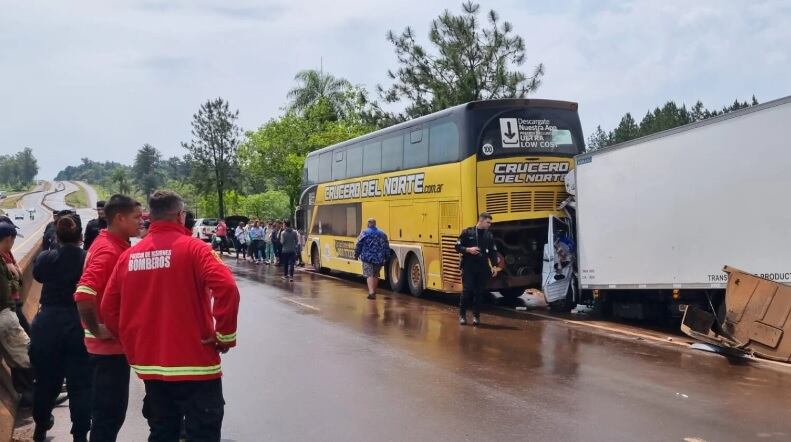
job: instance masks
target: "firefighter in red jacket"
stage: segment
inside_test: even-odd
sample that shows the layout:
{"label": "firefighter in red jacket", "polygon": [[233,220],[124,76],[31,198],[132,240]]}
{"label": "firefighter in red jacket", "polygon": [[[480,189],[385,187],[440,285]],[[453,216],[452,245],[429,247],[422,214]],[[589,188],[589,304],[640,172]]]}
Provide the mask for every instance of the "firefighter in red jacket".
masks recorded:
{"label": "firefighter in red jacket", "polygon": [[91,408],[91,441],[115,441],[125,419],[128,402],[130,370],[121,345],[107,330],[99,310],[106,288],[107,283],[122,252],[130,247],[129,238],[136,236],[141,220],[142,212],[140,203],[127,196],[114,194],[105,205],[105,212],[108,223],[107,229],[102,230],[92,244],[85,259],[85,266],[74,295],[85,332],[85,346],[91,358],[93,369]]}
{"label": "firefighter in red jacket", "polygon": [[236,328],[239,299],[238,288],[229,270],[205,243],[193,237],[184,226],[185,213],[183,200],[172,191],[156,191],[149,201],[151,225],[148,236],[122,254],[108,285],[101,307],[102,316],[109,331],[119,338],[131,366],[144,382],[146,393],[143,410],[150,427],[150,441],[178,441],[182,418],[186,421],[187,440],[220,441],[224,404],[222,393],[220,355],[236,345]]}

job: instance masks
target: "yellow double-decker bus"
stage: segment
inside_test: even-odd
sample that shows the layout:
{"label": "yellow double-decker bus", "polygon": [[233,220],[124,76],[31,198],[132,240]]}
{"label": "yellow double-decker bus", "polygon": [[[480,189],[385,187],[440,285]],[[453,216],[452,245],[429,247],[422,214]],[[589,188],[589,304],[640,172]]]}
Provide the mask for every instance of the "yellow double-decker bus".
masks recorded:
{"label": "yellow double-decker bus", "polygon": [[573,166],[573,156],[585,150],[576,103],[533,99],[507,99],[473,102],[448,109],[312,152],[305,161],[302,193],[296,215],[296,225],[307,234],[302,258],[321,271],[333,270],[355,274],[362,274],[361,263],[353,258],[356,241],[368,218],[373,218],[390,239],[391,256],[381,275],[395,291],[407,291],[419,297],[427,290],[456,293],[462,290],[459,254],[453,249],[460,231],[476,223],[478,213],[486,211],[493,216],[493,231],[504,270],[488,287],[507,297],[518,297],[528,288],[541,286],[544,253],[550,216],[565,216],[558,206],[567,198],[563,179]]}

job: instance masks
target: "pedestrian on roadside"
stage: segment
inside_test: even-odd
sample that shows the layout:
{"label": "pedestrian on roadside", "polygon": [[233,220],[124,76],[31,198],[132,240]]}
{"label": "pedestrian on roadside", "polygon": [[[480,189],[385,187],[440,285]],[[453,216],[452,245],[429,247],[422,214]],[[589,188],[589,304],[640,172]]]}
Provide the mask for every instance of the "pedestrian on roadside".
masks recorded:
{"label": "pedestrian on roadside", "polygon": [[280,220],[276,220],[273,226],[271,237],[271,243],[273,254],[272,262],[275,266],[280,264],[282,248],[282,244],[280,240],[280,234],[282,230],[282,224]]}
{"label": "pedestrian on roadside", "polygon": [[82,324],[85,331],[85,344],[93,366],[91,410],[92,422],[91,441],[115,441],[125,419],[128,402],[130,371],[123,349],[117,339],[107,331],[100,310],[107,283],[121,254],[130,247],[130,238],[137,236],[142,220],[142,212],[140,203],[125,195],[115,194],[106,202],[105,211],[108,227],[100,232],[87,254],[84,270],[74,294]]}
{"label": "pedestrian on roadside", "polygon": [[245,229],[245,225],[246,225],[244,221],[240,221],[238,225],[236,226],[234,234],[236,257],[238,261],[240,252],[241,252],[243,260],[246,259],[247,245],[248,241],[247,236]]}
{"label": "pedestrian on roadside", "polygon": [[292,230],[290,221],[286,220],[284,223],[285,227],[281,232],[279,238],[278,238],[281,245],[281,256],[280,260],[283,267],[283,274],[282,278],[291,281],[293,281],[295,263],[299,239],[298,233],[293,228]]}
{"label": "pedestrian on roadside", "polygon": [[149,200],[151,230],[147,237],[123,253],[111,278],[101,309],[107,327],[121,342],[131,365],[140,379],[144,381],[146,394],[142,411],[150,427],[149,441],[178,441],[182,421],[186,422],[186,439],[192,441],[220,441],[224,407],[222,391],[220,355],[236,345],[236,331],[239,296],[238,288],[227,266],[198,239],[190,237],[183,226],[184,203],[181,197],[172,191],[156,191]]}
{"label": "pedestrian on roadside", "polygon": [[297,229],[298,238],[299,238],[297,253],[297,266],[304,267],[304,263],[302,257],[302,251],[304,250],[305,240],[305,235],[304,231]]}
{"label": "pedestrian on roadside", "polygon": [[250,231],[250,235],[252,246],[252,251],[253,261],[256,265],[261,262],[260,254],[262,246],[264,242],[264,234],[259,222],[255,221],[253,228]]}
{"label": "pedestrian on roadside", "polygon": [[104,212],[104,207],[107,201],[101,200],[96,202],[96,208],[98,217],[89,221],[86,225],[83,246],[84,250],[88,250],[95,239],[101,230],[107,228],[107,223]]}
{"label": "pedestrian on roadside", "polygon": [[37,257],[33,266],[33,277],[42,284],[39,311],[33,322],[30,338],[29,355],[35,374],[33,414],[35,425],[33,440],[37,442],[46,440],[46,433],[54,423],[52,412],[65,378],[68,394],[70,415],[72,424],[71,432],[74,441],[87,441],[87,434],[91,427],[91,373],[90,360],[84,342],[84,332],[80,323],[80,318],[73,296],[82,273],[86,252],[80,246],[82,233],[74,219],[65,215],[56,224],[56,234],[60,245],[58,249],[43,251]]}
{"label": "pedestrian on roadside", "polygon": [[374,218],[369,218],[367,222],[367,228],[359,235],[355,249],[354,257],[362,262],[363,275],[366,279],[368,290],[368,299],[375,299],[379,276],[382,266],[386,263],[390,253],[389,243],[387,235],[382,231],[378,229]]}
{"label": "pedestrian on roadside", "polygon": [[220,219],[215,231],[215,237],[217,240],[220,253],[228,252],[230,255],[230,251],[228,248],[228,244],[227,237],[228,231],[227,226],[224,219]]}
{"label": "pedestrian on roadside", "polygon": [[271,236],[273,231],[273,224],[271,221],[267,221],[266,224],[262,224],[263,236],[262,253],[263,259],[266,264],[274,264],[274,256],[272,244],[272,240]]}
{"label": "pedestrian on roadside", "polygon": [[[30,333],[30,325],[23,311],[24,304],[20,295],[22,288],[22,271],[18,265],[16,260],[11,251],[5,253],[0,253],[0,259],[10,273],[11,277],[11,295],[14,305],[14,310],[22,327],[29,336]],[[20,229],[6,216],[0,216],[0,222],[8,223],[16,229]],[[16,237],[23,237],[18,232]]]}
{"label": "pedestrian on roadside", "polygon": [[466,312],[468,307],[472,306],[473,316],[473,325],[480,325],[480,310],[481,298],[490,279],[496,277],[499,272],[497,250],[494,238],[489,229],[492,223],[492,217],[488,212],[484,212],[479,215],[477,224],[462,231],[455,245],[456,251],[462,254],[461,264],[463,289],[459,306],[459,321],[461,325],[467,325]]}
{"label": "pedestrian on roadside", "polygon": [[247,260],[253,262],[253,255],[252,240],[250,235],[250,231],[257,220],[253,220],[246,224],[244,229],[245,231],[245,236],[248,240],[247,247]]}
{"label": "pedestrian on roadside", "polygon": [[[11,370],[11,380],[15,391],[21,395],[20,406],[27,407],[32,403],[33,375],[27,350],[29,343],[29,337],[20,324],[18,316],[13,310],[14,304],[11,294],[15,286],[14,277],[6,265],[0,265],[0,346],[3,350],[4,360]],[[10,253],[17,236],[17,230],[14,224],[0,221],[0,254]]]}

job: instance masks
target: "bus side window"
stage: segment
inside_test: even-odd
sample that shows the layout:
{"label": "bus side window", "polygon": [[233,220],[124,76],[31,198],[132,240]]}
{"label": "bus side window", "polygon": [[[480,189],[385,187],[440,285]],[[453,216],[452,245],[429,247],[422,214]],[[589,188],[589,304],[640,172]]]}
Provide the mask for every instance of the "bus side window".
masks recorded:
{"label": "bus side window", "polygon": [[428,137],[426,133],[424,136],[424,131],[422,128],[410,132],[410,143],[406,143],[404,147],[404,169],[424,166],[428,164]]}
{"label": "bus side window", "polygon": [[318,176],[319,182],[326,182],[331,180],[332,170],[332,151],[322,153],[319,157]]}
{"label": "bus side window", "polygon": [[404,139],[403,135],[399,135],[384,140],[382,144],[382,171],[385,172],[402,170],[403,165],[403,149]]}
{"label": "bus side window", "polygon": [[459,160],[459,133],[455,122],[451,121],[432,126],[429,131],[429,164],[437,164],[451,162]]}
{"label": "bus side window", "polygon": [[345,152],[342,150],[338,150],[333,153],[335,158],[333,162],[332,171],[332,178],[333,180],[346,178],[346,169]]}
{"label": "bus side window", "polygon": [[362,176],[363,158],[363,146],[358,144],[348,149],[346,153],[346,178],[352,178]]}
{"label": "bus side window", "polygon": [[318,183],[319,173],[319,159],[316,155],[311,157],[306,160],[307,177],[306,175],[307,180],[307,184],[314,184]]}
{"label": "bus side window", "polygon": [[382,146],[381,142],[376,142],[374,143],[366,144],[363,149],[363,175],[381,173],[381,166]]}

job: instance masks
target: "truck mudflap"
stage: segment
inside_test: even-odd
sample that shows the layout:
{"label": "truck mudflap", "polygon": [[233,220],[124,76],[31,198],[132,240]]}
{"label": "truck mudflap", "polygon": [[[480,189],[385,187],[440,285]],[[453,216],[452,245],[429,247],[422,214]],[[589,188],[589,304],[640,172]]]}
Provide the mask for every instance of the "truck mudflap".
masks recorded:
{"label": "truck mudflap", "polygon": [[681,331],[691,337],[715,345],[752,354],[759,357],[784,362],[791,362],[791,336],[786,339],[785,332],[791,332],[791,286],[773,281],[727,266],[723,270],[729,275],[723,308],[719,308],[719,318],[713,314],[691,305],[686,310],[682,320]]}

